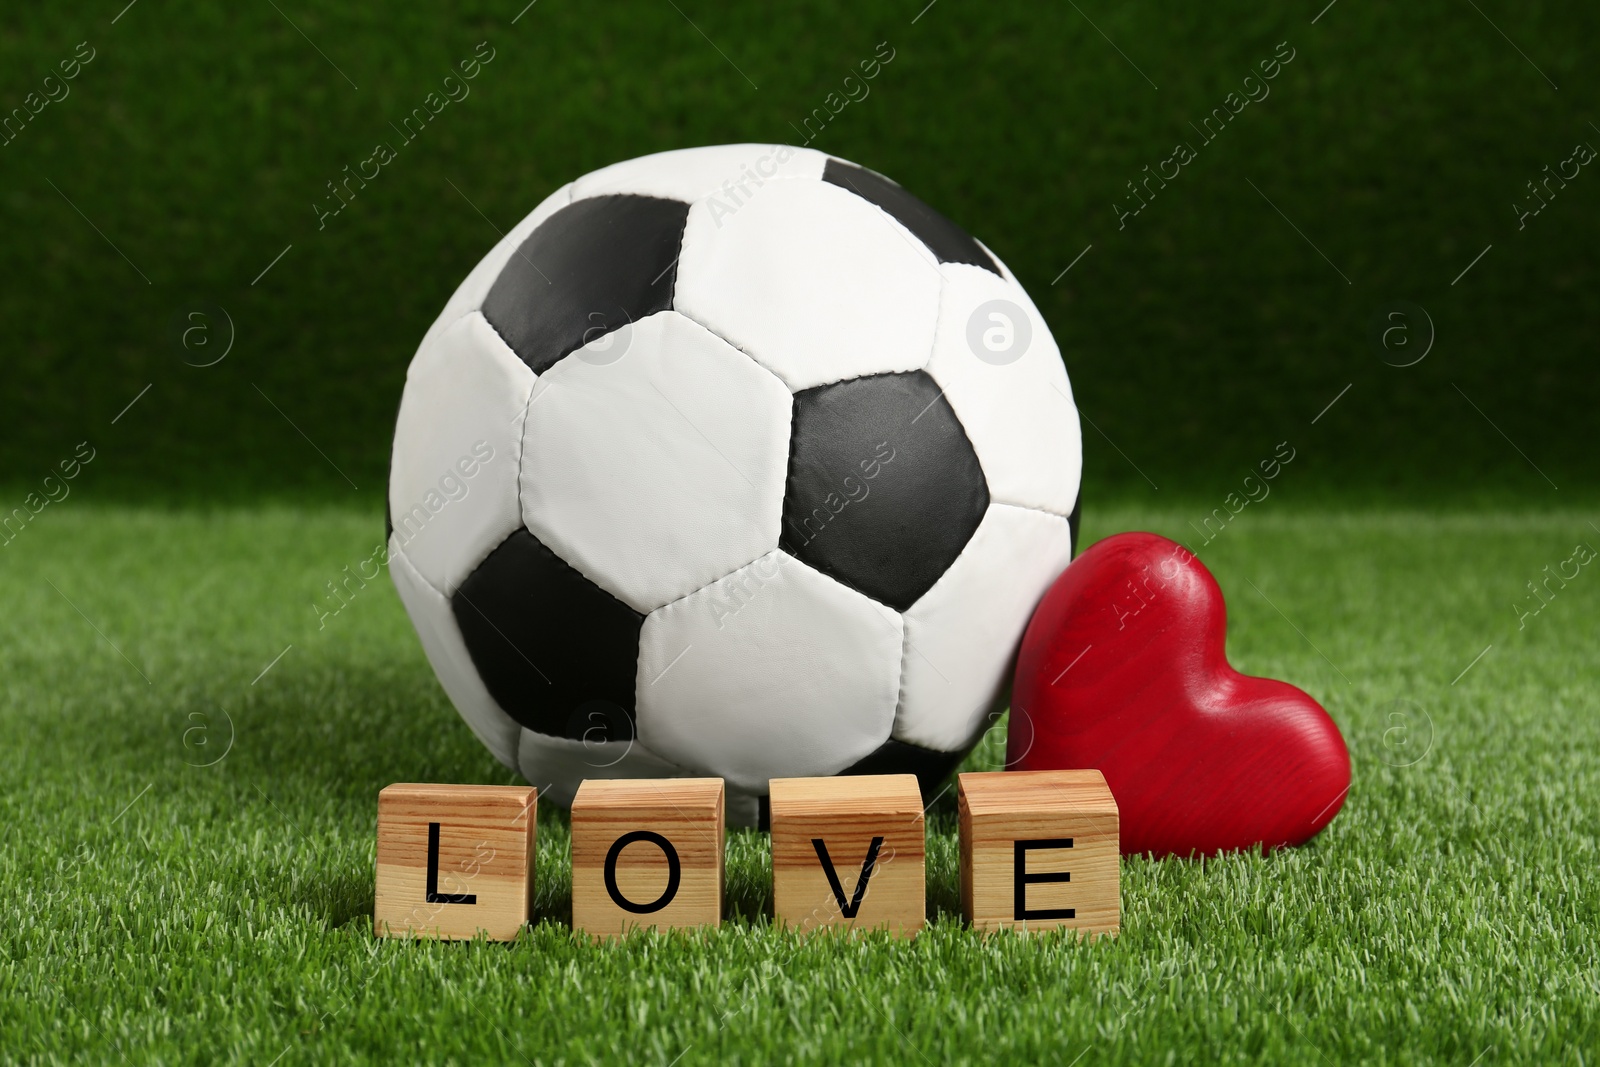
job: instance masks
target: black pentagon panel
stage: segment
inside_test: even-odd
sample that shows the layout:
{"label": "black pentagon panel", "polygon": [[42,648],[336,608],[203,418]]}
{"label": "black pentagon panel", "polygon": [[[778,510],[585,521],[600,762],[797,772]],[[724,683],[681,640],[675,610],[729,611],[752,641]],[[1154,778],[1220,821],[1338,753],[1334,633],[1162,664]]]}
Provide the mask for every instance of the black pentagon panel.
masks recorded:
{"label": "black pentagon panel", "polygon": [[879,174],[835,159],[829,159],[824,168],[823,180],[850,190],[884,210],[908,229],[928,247],[940,262],[969,264],[981,267],[999,275],[1000,271],[992,257],[963,229],[902,187]]}
{"label": "black pentagon panel", "polygon": [[493,698],[516,722],[540,734],[591,741],[624,740],[634,736],[635,682],[639,635],[645,618],[588,580],[523,528],[500,544],[465,580],[452,598],[452,609],[475,667]]}
{"label": "black pentagon panel", "polygon": [[976,529],[988,506],[989,495],[981,466],[964,431],[937,384],[923,371],[866,376],[797,392],[780,544],[786,551],[845,584],[900,611],[907,609],[945,573]]}
{"label": "black pentagon panel", "polygon": [[924,802],[932,804],[942,786],[965,758],[967,752],[943,752],[925,748],[905,742],[890,739],[881,747],[840,773],[846,775],[912,774],[916,776]]}
{"label": "black pentagon panel", "polygon": [[572,351],[628,323],[671,307],[676,271],[689,203],[630,194],[581,199],[561,209],[537,226],[504,267],[485,298],[482,313],[534,373],[541,373]]}

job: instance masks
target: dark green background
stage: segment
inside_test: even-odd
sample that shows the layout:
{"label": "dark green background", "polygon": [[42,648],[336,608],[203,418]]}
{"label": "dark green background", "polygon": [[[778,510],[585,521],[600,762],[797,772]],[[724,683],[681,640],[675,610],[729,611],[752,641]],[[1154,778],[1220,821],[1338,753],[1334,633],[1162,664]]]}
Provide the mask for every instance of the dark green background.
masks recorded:
{"label": "dark green background", "polygon": [[[1153,493],[1216,502],[1282,439],[1299,451],[1279,490],[1354,500],[1505,498],[1570,502],[1600,487],[1593,451],[1600,174],[1592,164],[1521,232],[1512,206],[1532,178],[1600,135],[1592,54],[1600,8],[1487,1],[1396,6],[1349,0],[1288,5],[940,1],[912,24],[923,2],[790,5],[540,0],[513,26],[521,0],[437,6],[291,2],[196,6],[141,0],[112,24],[123,0],[70,10],[13,6],[0,33],[0,108],[16,107],[84,39],[99,55],[0,155],[4,426],[0,434],[0,481],[21,493],[87,437],[100,454],[79,485],[104,498],[211,500],[363,494],[377,511],[403,371],[421,334],[497,233],[450,183],[505,230],[559,184],[609,162],[662,149],[734,141],[782,141],[883,40],[897,52],[864,99],[845,108],[813,145],[892,175],[995,248],[1028,286],[1061,342],[1082,410],[1128,457],[1085,428],[1087,499]],[[498,51],[463,102],[452,105],[320,233],[311,203],[485,39]],[[1151,206],[1119,232],[1112,205],[1145,164],[1153,165],[1283,40],[1298,56]],[[1437,326],[1436,347],[1415,367],[1386,367],[1368,340],[1368,318],[1397,298],[1423,305]],[[238,330],[232,354],[211,369],[186,367],[168,332],[173,315],[198,301],[224,306]],[[327,455],[327,462],[255,390],[258,385]],[[1261,195],[1266,195],[1338,266],[1330,266]],[[149,382],[154,388],[114,427],[110,420]],[[1313,418],[1347,383],[1354,387],[1315,427]],[[291,251],[253,288],[249,282],[289,243]],[[1089,243],[1094,247],[1057,285],[1050,282]],[[1453,287],[1450,282],[1489,243],[1494,247]]]}

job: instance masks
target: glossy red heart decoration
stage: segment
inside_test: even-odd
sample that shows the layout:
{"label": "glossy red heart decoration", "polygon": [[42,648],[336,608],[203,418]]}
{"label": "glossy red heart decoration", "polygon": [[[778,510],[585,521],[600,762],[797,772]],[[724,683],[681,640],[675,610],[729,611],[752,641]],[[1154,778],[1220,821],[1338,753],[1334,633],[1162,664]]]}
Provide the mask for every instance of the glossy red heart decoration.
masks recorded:
{"label": "glossy red heart decoration", "polygon": [[1189,856],[1260,846],[1271,848],[1304,843],[1324,827],[1341,807],[1351,781],[1348,751],[1337,727],[1317,701],[1291,684],[1238,674],[1225,658],[1226,614],[1222,591],[1206,567],[1185,547],[1152,533],[1122,533],[1092,545],[1064,571],[1043,598],[1024,636],[1017,666],[1008,739],[1008,770],[1099,768],[1105,776],[1120,809],[1122,853]]}

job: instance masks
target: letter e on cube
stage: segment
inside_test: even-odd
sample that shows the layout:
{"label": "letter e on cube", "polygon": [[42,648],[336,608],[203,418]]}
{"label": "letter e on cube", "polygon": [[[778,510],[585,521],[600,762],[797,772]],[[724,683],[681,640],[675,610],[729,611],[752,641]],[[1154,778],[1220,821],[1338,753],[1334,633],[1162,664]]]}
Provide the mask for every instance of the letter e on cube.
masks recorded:
{"label": "letter e on cube", "polygon": [[1007,928],[1029,932],[1065,927],[1089,934],[1116,934],[1120,925],[1119,818],[1117,806],[1101,772],[1092,770],[968,773],[959,776],[960,860],[963,912],[975,930],[986,933]]}

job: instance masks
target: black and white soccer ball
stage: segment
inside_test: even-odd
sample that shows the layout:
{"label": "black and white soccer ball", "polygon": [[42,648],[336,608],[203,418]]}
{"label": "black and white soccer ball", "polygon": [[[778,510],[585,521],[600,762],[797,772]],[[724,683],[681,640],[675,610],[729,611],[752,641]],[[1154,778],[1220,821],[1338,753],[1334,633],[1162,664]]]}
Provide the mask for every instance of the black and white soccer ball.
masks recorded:
{"label": "black and white soccer ball", "polygon": [[391,574],[432,666],[460,714],[495,756],[564,805],[585,777],[722,776],[733,824],[761,822],[770,777],[912,772],[928,787],[945,779],[980,737],[1005,693],[1017,646],[1036,603],[1073,556],[1081,469],[1080,423],[1061,355],[1042,317],[1009,269],[961,229],[882,175],[805,148],[737,144],[662,153],[600,169],[555,192],[500,241],[463,282],[424,338],[410,366],[397,421],[389,488]]}

